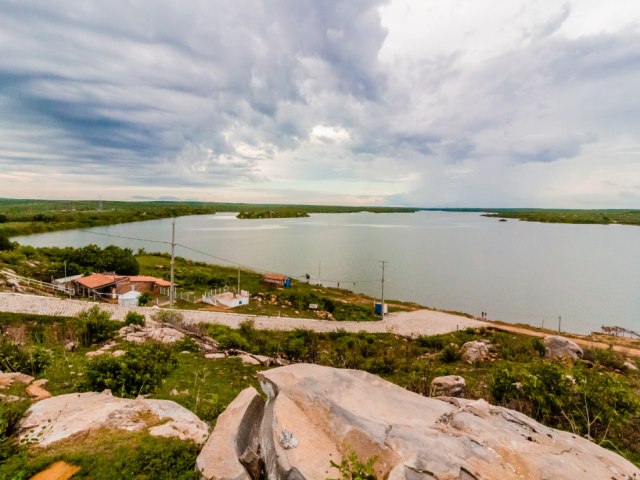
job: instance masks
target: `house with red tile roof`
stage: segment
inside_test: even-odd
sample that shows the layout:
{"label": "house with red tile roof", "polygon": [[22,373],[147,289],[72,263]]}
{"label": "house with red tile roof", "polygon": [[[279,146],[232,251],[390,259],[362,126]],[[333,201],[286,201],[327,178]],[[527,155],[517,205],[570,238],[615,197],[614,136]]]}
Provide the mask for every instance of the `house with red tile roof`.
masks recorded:
{"label": "house with red tile roof", "polygon": [[111,273],[95,273],[75,280],[76,291],[82,296],[107,300],[115,300],[118,296],[123,294],[132,290],[142,293],[147,292],[151,294],[167,294],[172,282],[150,276],[124,276]]}

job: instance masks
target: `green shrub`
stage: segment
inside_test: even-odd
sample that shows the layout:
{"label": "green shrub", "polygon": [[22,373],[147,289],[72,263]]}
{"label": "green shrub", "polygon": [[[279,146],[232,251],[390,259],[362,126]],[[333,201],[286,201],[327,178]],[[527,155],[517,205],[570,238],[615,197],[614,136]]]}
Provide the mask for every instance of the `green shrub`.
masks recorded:
{"label": "green shrub", "polygon": [[124,321],[125,325],[133,325],[144,326],[146,321],[146,319],[144,315],[138,313],[133,311],[129,311],[126,316]]}
{"label": "green shrub", "polygon": [[[587,368],[582,364],[576,364],[570,371],[561,364],[539,361],[519,368],[504,369],[497,371],[490,387],[491,394],[496,402],[509,406],[515,406],[538,421],[555,428],[559,428],[592,438],[599,442],[605,441],[610,433],[620,431],[640,415],[640,403],[632,387],[621,378],[611,374]],[[618,434],[616,438],[624,438]]]}
{"label": "green shrub", "polygon": [[373,466],[379,458],[376,456],[372,457],[365,463],[359,459],[355,452],[351,452],[349,455],[343,458],[340,464],[330,461],[331,466],[339,469],[340,475],[339,479],[326,479],[329,480],[378,480]]}
{"label": "green shrub", "polygon": [[452,363],[457,361],[461,359],[461,353],[459,349],[451,345],[446,345],[442,350],[440,354],[440,360],[444,363]]}
{"label": "green shrub", "polygon": [[185,351],[192,352],[199,352],[200,349],[198,345],[192,338],[186,336],[181,339],[173,343],[172,346],[175,352],[181,352]]}
{"label": "green shrub", "polygon": [[540,357],[544,357],[546,353],[546,348],[544,343],[541,339],[536,337],[532,339],[531,344],[532,342],[532,347],[539,356]]}
{"label": "green shrub", "polygon": [[109,388],[115,395],[135,397],[139,395],[153,392],[162,380],[177,364],[172,347],[161,343],[149,342],[140,345],[134,344],[128,345],[126,354],[118,357],[104,355],[93,358],[87,365],[84,382],[80,389],[87,391],[101,391]]}
{"label": "green shrub", "polygon": [[583,360],[587,360],[601,365],[607,368],[617,370],[621,370],[625,369],[624,364],[626,360],[623,354],[620,353],[613,350],[612,345],[607,349],[597,348],[589,349],[585,349],[583,356]]}
{"label": "green shrub", "polygon": [[420,347],[425,348],[429,350],[442,350],[445,345],[445,339],[441,336],[428,336],[424,335],[417,338],[417,343]]}
{"label": "green shrub", "polygon": [[173,310],[168,310],[162,309],[155,312],[152,316],[152,320],[162,323],[168,323],[174,325],[179,325],[183,322],[184,316],[180,312]]}
{"label": "green shrub", "polygon": [[150,294],[147,292],[143,292],[138,299],[138,305],[141,306],[145,306],[150,302],[151,298]]}
{"label": "green shrub", "polygon": [[0,402],[0,464],[16,453],[18,448],[14,441],[11,437],[15,434],[18,424],[24,413],[31,403],[26,400],[13,402]]}
{"label": "green shrub", "polygon": [[0,370],[25,373],[35,376],[44,370],[51,362],[51,355],[48,351],[41,347],[34,346],[30,347],[21,346],[11,341],[4,338],[0,338]]}
{"label": "green shrub", "polygon": [[80,313],[71,323],[75,334],[81,345],[85,347],[95,344],[104,342],[112,338],[117,330],[122,326],[120,322],[110,320],[112,314],[101,310],[96,304],[93,307]]}

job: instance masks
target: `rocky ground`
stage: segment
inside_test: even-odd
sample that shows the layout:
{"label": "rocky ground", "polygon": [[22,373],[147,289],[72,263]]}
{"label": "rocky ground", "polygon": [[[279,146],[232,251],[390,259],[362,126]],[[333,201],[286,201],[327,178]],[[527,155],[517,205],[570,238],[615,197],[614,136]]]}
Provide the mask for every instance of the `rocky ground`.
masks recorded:
{"label": "rocky ground", "polygon": [[352,452],[363,461],[374,458],[373,467],[378,478],[401,479],[553,479],[557,480],[583,478],[620,480],[638,478],[640,470],[614,453],[569,433],[548,428],[513,410],[492,406],[483,400],[472,401],[448,397],[428,398],[417,395],[365,372],[301,364],[266,371],[259,374],[262,389],[267,397],[266,403],[253,388],[243,391],[223,414],[197,460],[197,467],[203,478],[211,480],[234,479],[258,480],[263,470],[267,479],[323,479],[340,477],[339,467]]}

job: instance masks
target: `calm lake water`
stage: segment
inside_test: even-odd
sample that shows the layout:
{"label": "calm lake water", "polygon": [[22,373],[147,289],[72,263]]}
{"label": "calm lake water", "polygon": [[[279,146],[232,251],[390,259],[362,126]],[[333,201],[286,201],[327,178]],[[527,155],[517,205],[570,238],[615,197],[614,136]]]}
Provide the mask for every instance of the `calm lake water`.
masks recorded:
{"label": "calm lake water", "polygon": [[[502,222],[473,213],[421,212],[384,214],[315,214],[306,219],[239,220],[232,214],[179,217],[176,222],[176,241],[206,254],[177,247],[176,254],[187,258],[223,264],[209,255],[259,269],[300,277],[308,273],[314,282],[341,287],[379,297],[381,288],[381,260],[385,260],[385,298],[414,301],[427,306],[479,315],[484,310],[491,319],[556,328],[561,315],[563,330],[585,333],[600,329],[600,325],[617,325],[640,331],[640,228],[631,226],[546,224],[515,221]],[[92,243],[102,246],[113,244],[134,249],[144,248],[148,251],[169,251],[169,245],[103,236],[96,233],[165,241],[171,241],[171,220],[165,219],[89,229],[94,233],[68,231],[14,238],[22,244],[37,246],[82,246]]]}

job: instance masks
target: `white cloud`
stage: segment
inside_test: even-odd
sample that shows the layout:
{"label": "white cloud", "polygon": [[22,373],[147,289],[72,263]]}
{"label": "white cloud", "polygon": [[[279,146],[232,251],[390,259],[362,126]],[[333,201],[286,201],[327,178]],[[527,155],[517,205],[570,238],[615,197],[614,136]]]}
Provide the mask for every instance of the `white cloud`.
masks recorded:
{"label": "white cloud", "polygon": [[[215,200],[408,203],[416,205],[573,206],[638,206],[637,166],[640,106],[636,85],[640,84],[640,4],[623,0],[456,1],[360,0],[339,3],[286,0],[263,2],[212,2],[200,0],[126,3],[22,0],[6,2],[0,14],[0,105],[0,170],[5,178],[20,179],[2,184],[3,196],[92,196],[99,189],[104,197],[167,196]],[[52,178],[66,189],[48,188]]]}

